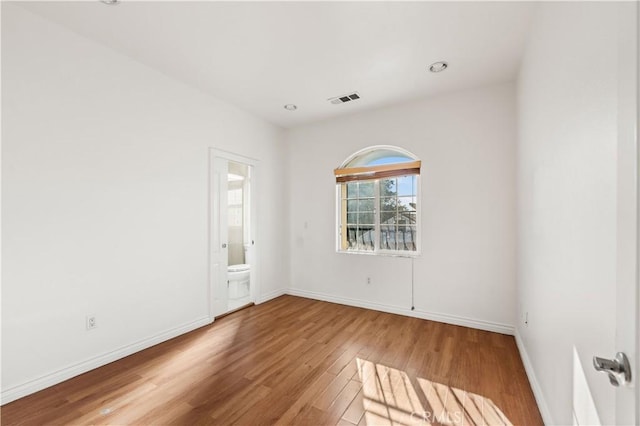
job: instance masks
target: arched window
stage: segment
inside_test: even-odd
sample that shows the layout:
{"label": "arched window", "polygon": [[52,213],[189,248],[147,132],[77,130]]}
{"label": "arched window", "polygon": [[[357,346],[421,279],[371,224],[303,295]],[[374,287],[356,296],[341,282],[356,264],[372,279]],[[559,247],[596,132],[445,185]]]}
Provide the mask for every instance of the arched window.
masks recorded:
{"label": "arched window", "polygon": [[337,251],[362,253],[415,255],[419,252],[419,182],[421,163],[416,156],[400,148],[391,146],[373,146],[357,152],[344,161],[340,167],[334,170],[337,188],[337,210],[338,222]]}

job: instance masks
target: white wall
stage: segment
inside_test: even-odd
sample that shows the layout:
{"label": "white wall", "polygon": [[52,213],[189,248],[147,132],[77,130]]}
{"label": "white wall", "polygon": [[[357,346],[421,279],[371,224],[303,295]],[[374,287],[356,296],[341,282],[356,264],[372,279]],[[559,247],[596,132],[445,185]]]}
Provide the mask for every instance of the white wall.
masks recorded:
{"label": "white wall", "polygon": [[[465,91],[300,127],[287,132],[290,153],[291,293],[316,297],[505,332],[512,332],[515,319],[515,156],[516,135],[515,88],[511,83],[490,87]],[[422,255],[414,261],[415,311],[411,314],[411,259],[335,253],[335,180],[333,172],[350,154],[365,147],[380,144],[396,145],[411,151],[422,160]],[[372,285],[366,285],[366,276],[372,277]],[[349,108],[347,103],[336,108]]]}
{"label": "white wall", "polygon": [[572,424],[572,356],[574,344],[583,367],[603,424],[613,424],[615,403],[606,377],[593,371],[590,360],[593,355],[614,356],[616,273],[616,129],[617,53],[616,4],[576,2],[578,3],[542,3],[534,20],[518,83],[519,132],[518,155],[518,302],[520,316],[528,311],[529,323],[527,328],[519,320],[518,331],[526,357],[531,361],[534,388],[539,387],[543,400],[540,405],[546,421],[560,424]]}
{"label": "white wall", "polygon": [[[216,147],[260,160],[258,238],[261,299],[287,288],[287,247],[282,245],[288,227],[278,207],[286,203],[283,188],[286,152],[280,129],[224,103],[215,100],[142,65],[6,2],[2,3],[2,194],[3,198],[2,379],[3,402],[45,386],[143,345],[146,339],[179,333],[208,320],[207,293],[208,147]],[[98,329],[85,331],[85,315],[97,316]]]}

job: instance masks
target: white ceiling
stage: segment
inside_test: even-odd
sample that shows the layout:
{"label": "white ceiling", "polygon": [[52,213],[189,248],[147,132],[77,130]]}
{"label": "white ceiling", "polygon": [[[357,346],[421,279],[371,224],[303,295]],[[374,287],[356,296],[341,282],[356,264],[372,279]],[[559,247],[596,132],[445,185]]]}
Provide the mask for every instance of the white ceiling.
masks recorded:
{"label": "white ceiling", "polygon": [[[110,6],[97,2],[22,2],[23,7],[125,54],[172,77],[238,106],[283,127],[288,127],[445,92],[515,79],[533,8],[533,3],[513,2],[178,2],[136,2],[123,0],[120,5]],[[357,90],[363,99],[339,105],[329,104],[328,98]],[[427,71],[429,64],[441,60],[449,61],[449,69],[436,75]],[[292,112],[282,108],[287,103],[297,104],[298,110]]]}

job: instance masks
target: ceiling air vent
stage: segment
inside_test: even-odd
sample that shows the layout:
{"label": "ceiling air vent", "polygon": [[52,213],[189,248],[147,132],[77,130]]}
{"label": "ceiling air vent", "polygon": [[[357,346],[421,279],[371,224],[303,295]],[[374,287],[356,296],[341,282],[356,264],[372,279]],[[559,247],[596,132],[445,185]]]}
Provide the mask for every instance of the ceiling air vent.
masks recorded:
{"label": "ceiling air vent", "polygon": [[353,92],[353,93],[336,97],[329,98],[330,103],[335,104],[340,104],[348,102],[359,99],[361,98],[357,92]]}

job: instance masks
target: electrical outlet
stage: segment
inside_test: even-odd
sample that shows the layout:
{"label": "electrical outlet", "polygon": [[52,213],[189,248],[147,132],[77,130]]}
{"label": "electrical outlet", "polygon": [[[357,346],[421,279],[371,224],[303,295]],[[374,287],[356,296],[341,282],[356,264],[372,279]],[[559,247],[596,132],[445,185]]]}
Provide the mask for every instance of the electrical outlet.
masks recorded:
{"label": "electrical outlet", "polygon": [[97,323],[96,318],[94,315],[90,315],[86,317],[86,327],[88,331],[97,327]]}
{"label": "electrical outlet", "polygon": [[371,277],[367,277],[366,279],[366,283],[367,285],[371,285]]}

